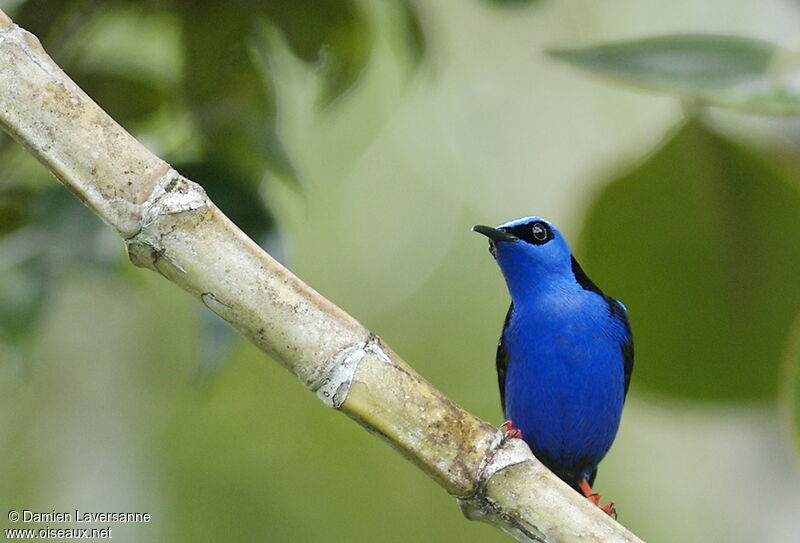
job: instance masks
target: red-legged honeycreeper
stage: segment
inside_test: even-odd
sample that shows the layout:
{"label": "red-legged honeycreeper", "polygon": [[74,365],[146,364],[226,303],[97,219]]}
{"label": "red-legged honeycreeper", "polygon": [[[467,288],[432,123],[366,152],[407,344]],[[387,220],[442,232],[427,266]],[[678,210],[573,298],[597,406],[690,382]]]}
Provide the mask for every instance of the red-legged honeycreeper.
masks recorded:
{"label": "red-legged honeycreeper", "polygon": [[[489,248],[504,276],[511,298],[498,346],[496,362],[502,404],[505,416],[513,425],[508,428],[510,435],[518,435],[518,429],[536,457],[564,481],[599,505],[599,496],[591,490],[599,463],[609,449],[617,432],[633,366],[633,345],[626,307],[619,301],[607,296],[588,278],[575,259],[562,235],[552,224],[538,217],[525,217],[494,227],[476,225],[473,230],[489,238]],[[614,503],[602,507],[608,514],[615,514]]]}

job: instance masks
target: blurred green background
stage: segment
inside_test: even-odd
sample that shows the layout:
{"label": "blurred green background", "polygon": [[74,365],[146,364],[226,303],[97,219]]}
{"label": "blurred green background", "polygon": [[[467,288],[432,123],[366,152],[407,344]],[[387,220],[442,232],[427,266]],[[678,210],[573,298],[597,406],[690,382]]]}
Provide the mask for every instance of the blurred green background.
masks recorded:
{"label": "blurred green background", "polygon": [[[629,306],[636,342],[636,366],[619,437],[599,472],[596,488],[617,503],[620,521],[647,541],[795,542],[800,482],[796,451],[800,350],[800,290],[796,276],[800,265],[800,2],[793,0],[611,1],[238,1],[229,3],[5,0],[0,7],[40,38],[49,52],[84,89],[147,146],[204,187],[233,220],[307,282],[370,327],[444,393],[484,420],[501,423],[493,353],[508,301],[501,277],[473,226],[537,213],[559,224],[591,278]],[[291,376],[162,278],[129,265],[119,239],[5,135],[0,141],[0,527],[9,509],[149,512],[150,524],[112,526],[114,541],[508,541],[492,527],[465,521],[451,498],[390,448],[339,414],[326,409]]]}

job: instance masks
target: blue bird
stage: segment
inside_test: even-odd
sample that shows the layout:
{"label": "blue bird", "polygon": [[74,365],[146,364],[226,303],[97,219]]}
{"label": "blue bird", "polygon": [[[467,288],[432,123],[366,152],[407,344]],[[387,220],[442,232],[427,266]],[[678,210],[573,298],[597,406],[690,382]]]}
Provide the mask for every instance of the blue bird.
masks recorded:
{"label": "blue bird", "polygon": [[[498,346],[496,362],[502,403],[508,436],[523,437],[537,458],[559,477],[598,506],[600,497],[592,489],[598,465],[609,449],[617,433],[633,367],[633,345],[626,307],[621,302],[606,295],[588,278],[572,254],[562,235],[552,224],[538,217],[526,217],[502,224],[496,228],[476,224],[473,230],[489,238],[489,249],[503,273],[511,298]],[[600,508],[615,516],[614,502]]]}

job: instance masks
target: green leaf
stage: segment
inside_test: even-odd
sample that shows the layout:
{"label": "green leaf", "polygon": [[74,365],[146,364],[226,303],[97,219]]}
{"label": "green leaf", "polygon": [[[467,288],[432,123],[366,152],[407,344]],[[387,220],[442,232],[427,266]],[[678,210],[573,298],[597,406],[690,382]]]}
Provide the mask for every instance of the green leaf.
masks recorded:
{"label": "green leaf", "polygon": [[186,97],[203,138],[206,158],[224,161],[254,182],[259,182],[266,167],[288,180],[296,182],[296,173],[277,135],[276,122],[276,106],[271,80],[258,68],[251,44],[254,29],[252,16],[234,5],[221,9],[215,4],[199,4],[182,2],[184,62],[183,85]]}
{"label": "green leaf", "polygon": [[251,8],[264,15],[268,20],[282,31],[292,49],[298,57],[307,62],[318,63],[322,82],[319,97],[320,106],[326,106],[353,86],[369,59],[372,43],[371,31],[369,21],[357,3],[352,0],[284,0],[267,2],[251,2]]}
{"label": "green leaf", "polygon": [[771,397],[775,394],[781,348],[790,323],[800,306],[800,289],[795,288],[800,261],[800,197],[794,177],[784,176],[761,157],[714,134],[698,124],[687,124],[640,167],[610,182],[591,205],[580,242],[588,274],[610,295],[623,299],[630,311],[637,353],[632,388],[645,387],[670,395],[700,399],[747,399]]}
{"label": "green leaf", "polygon": [[771,43],[759,40],[735,36],[686,34],[664,36],[571,49],[556,49],[548,51],[551,56],[596,74],[638,87],[677,95],[690,100],[762,114],[800,114],[800,94],[790,81],[800,68],[798,57]]}

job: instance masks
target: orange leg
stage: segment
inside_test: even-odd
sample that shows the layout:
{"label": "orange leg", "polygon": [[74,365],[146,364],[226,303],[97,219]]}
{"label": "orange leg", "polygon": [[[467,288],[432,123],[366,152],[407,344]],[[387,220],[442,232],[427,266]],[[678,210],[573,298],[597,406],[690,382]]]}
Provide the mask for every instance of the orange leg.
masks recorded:
{"label": "orange leg", "polygon": [[578,484],[579,488],[586,498],[607,514],[615,518],[617,515],[614,502],[610,501],[604,506],[599,505],[601,496],[598,493],[594,492],[586,479],[582,479]]}
{"label": "orange leg", "polygon": [[513,420],[507,420],[500,426],[505,432],[505,439],[513,438],[517,438],[522,439],[522,434],[521,430],[513,427]]}

